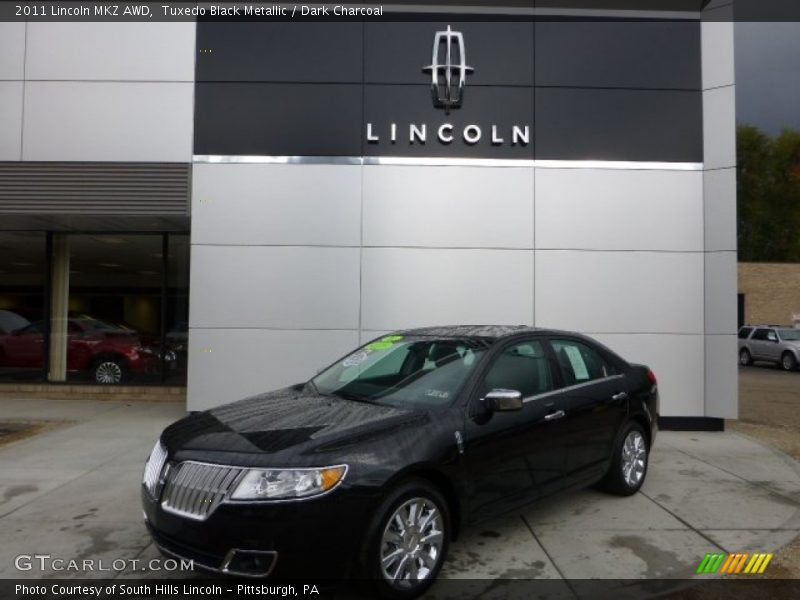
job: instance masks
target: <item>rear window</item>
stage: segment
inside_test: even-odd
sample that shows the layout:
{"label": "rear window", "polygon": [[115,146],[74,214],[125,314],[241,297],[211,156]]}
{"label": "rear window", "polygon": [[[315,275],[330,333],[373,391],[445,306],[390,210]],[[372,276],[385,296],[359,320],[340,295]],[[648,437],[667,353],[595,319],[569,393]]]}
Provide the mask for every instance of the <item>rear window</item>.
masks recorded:
{"label": "rear window", "polygon": [[744,339],[748,338],[748,337],[752,331],[752,327],[743,327],[739,330],[738,337],[740,339]]}

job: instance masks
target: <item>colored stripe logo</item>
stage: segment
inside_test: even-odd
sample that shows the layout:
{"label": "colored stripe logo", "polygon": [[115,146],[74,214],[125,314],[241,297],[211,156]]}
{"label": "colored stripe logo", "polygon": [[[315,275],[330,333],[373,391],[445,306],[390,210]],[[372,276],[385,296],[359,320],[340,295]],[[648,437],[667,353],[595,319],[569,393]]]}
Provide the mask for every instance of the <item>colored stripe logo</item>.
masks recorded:
{"label": "colored stripe logo", "polygon": [[770,553],[745,553],[710,553],[706,554],[697,569],[696,574],[759,574],[763,573],[775,554]]}

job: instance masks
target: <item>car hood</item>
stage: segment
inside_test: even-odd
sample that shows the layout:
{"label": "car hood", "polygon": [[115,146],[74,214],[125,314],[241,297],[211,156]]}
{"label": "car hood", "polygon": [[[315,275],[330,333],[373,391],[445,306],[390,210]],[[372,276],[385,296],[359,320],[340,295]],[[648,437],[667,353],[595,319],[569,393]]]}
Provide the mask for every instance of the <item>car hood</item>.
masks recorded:
{"label": "car hood", "polygon": [[355,446],[390,438],[395,432],[417,426],[428,420],[427,413],[358,402],[287,388],[190,415],[167,428],[162,435],[162,440],[174,460],[197,460],[249,466],[274,465],[278,460],[286,466],[302,466],[320,464],[320,454],[344,455]]}

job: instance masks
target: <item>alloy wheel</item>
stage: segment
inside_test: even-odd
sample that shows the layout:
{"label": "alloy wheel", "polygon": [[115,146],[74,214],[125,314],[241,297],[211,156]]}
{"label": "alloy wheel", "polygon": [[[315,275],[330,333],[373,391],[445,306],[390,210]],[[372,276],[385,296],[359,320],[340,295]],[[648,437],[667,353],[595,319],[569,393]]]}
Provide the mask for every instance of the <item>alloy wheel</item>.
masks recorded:
{"label": "alloy wheel", "polygon": [[122,378],[122,370],[120,365],[113,361],[105,361],[97,365],[95,372],[95,378],[97,383],[106,384],[112,384],[119,383]]}
{"label": "alloy wheel", "polygon": [[430,499],[415,497],[401,504],[390,517],[384,529],[380,546],[380,562],[382,575],[390,585],[397,588],[411,589],[429,578],[442,558],[442,550],[444,542],[443,521],[440,510]]}
{"label": "alloy wheel", "polygon": [[645,440],[639,431],[634,430],[628,433],[623,444],[622,451],[622,469],[623,477],[627,486],[631,488],[635,487],[640,483],[644,476],[647,460],[647,450]]}
{"label": "alloy wheel", "polygon": [[794,370],[796,362],[794,358],[788,353],[783,355],[782,360],[782,365],[784,370],[789,371]]}
{"label": "alloy wheel", "polygon": [[740,364],[743,366],[748,366],[750,363],[750,357],[749,353],[745,350],[740,351]]}

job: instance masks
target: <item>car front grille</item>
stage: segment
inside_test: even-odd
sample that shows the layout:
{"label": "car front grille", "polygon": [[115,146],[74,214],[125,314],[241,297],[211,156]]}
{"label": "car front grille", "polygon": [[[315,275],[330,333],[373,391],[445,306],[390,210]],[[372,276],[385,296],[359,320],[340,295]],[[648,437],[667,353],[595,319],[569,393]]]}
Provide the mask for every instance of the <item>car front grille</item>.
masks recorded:
{"label": "car front grille", "polygon": [[164,510],[195,520],[205,520],[229,494],[239,480],[244,469],[233,467],[188,461],[180,463],[170,470],[163,495],[161,505]]}

